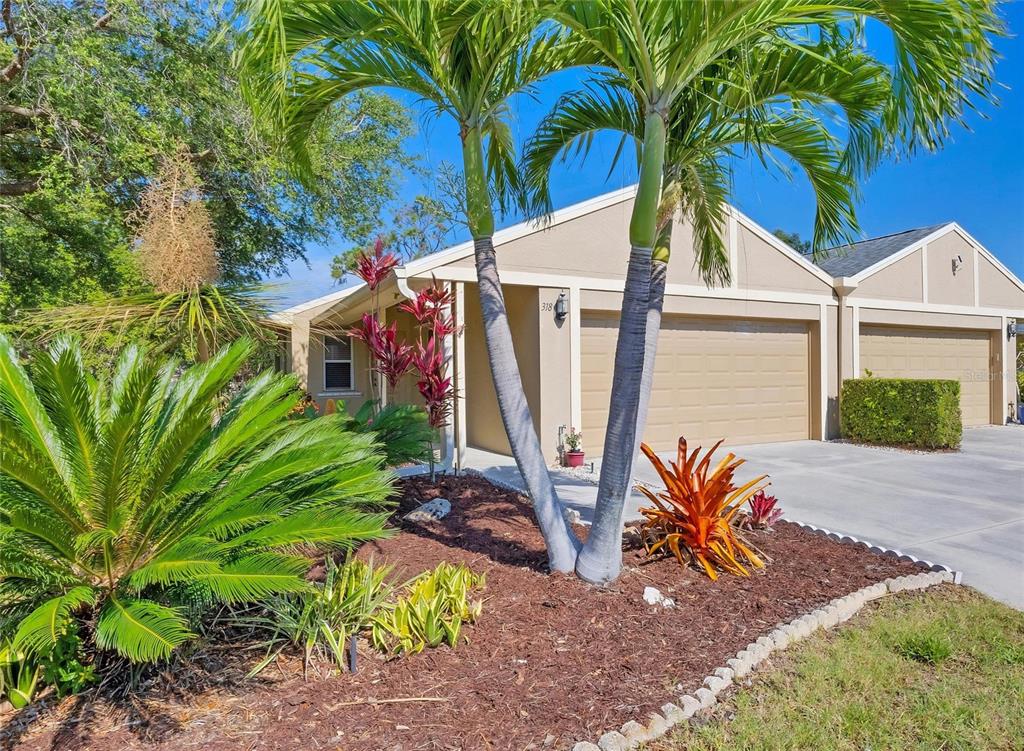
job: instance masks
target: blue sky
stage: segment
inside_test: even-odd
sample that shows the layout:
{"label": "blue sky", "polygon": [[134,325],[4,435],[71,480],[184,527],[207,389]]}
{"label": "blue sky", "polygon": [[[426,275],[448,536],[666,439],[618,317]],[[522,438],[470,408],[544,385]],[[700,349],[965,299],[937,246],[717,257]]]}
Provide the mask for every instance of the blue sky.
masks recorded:
{"label": "blue sky", "polygon": [[[863,234],[868,237],[955,220],[1019,276],[1024,279],[1024,38],[1024,2],[1011,2],[1002,7],[1012,36],[996,42],[1002,57],[996,68],[1000,106],[987,106],[969,117],[970,130],[958,128],[943,150],[936,153],[920,153],[903,161],[886,163],[863,184],[858,213]],[[732,203],[768,229],[782,228],[808,238],[812,235],[814,205],[809,185],[796,173],[791,181],[776,170],[765,170],[757,161],[747,159],[736,166]],[[618,139],[611,136],[599,139],[586,163],[560,166],[552,179],[553,196],[557,207],[566,206],[633,183],[635,175],[628,159],[608,173]],[[342,237],[337,242],[307,247],[308,266],[299,260],[289,266],[289,275],[272,280],[280,284],[279,295],[283,303],[290,304],[329,293],[334,287],[329,271],[331,257],[349,245]],[[427,170],[441,162],[461,163],[459,143],[453,122],[445,118],[424,121],[417,116],[418,131],[405,145],[410,152],[419,156]],[[535,98],[523,97],[513,103],[514,130],[521,144],[562,92],[575,87],[580,74],[568,71],[544,81]],[[434,192],[430,180],[410,177],[400,188],[402,202],[418,194]],[[501,224],[515,223],[517,217],[507,217]],[[457,234],[451,238],[454,243],[467,238]],[[416,113],[416,103],[406,100]]]}

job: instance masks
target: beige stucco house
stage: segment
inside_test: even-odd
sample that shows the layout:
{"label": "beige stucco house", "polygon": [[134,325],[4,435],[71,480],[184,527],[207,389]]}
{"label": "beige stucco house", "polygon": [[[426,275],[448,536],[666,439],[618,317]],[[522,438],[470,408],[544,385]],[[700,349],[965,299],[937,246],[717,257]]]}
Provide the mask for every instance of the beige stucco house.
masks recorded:
{"label": "beige stucco house", "polygon": [[[730,444],[828,438],[837,436],[840,381],[870,371],[877,376],[942,377],[961,380],[964,424],[1003,423],[1017,397],[1013,371],[1015,342],[1007,333],[1009,323],[1024,319],[1024,284],[955,222],[857,243],[814,264],[737,210],[731,209],[723,231],[733,279],[728,287],[707,288],[695,273],[691,235],[685,222],[675,230],[646,439],[655,448],[672,448],[680,434],[702,443],[725,437]],[[547,457],[556,460],[561,425],[579,426],[590,455],[599,455],[603,444],[634,189],[629,187],[556,212],[546,228],[524,223],[496,233],[495,241],[516,351],[529,403]],[[411,332],[410,318],[395,307],[433,279],[453,286],[455,320],[464,327],[462,335],[446,342],[459,397],[451,430],[447,431],[447,457],[458,463],[467,446],[508,453],[487,363],[471,243],[465,243],[397,268],[380,293],[386,319]],[[372,304],[365,286],[356,286],[283,311],[278,318],[291,328],[284,361],[324,408],[356,408],[367,396],[366,350],[343,333]],[[411,377],[385,399],[415,402],[418,398]]]}

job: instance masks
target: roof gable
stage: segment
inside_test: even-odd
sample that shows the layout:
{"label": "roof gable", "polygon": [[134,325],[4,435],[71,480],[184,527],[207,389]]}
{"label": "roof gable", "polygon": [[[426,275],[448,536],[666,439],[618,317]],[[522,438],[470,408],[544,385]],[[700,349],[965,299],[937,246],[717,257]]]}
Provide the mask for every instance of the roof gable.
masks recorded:
{"label": "roof gable", "polygon": [[948,225],[943,223],[931,226],[913,229],[865,240],[845,246],[841,246],[825,251],[826,255],[815,261],[819,266],[834,277],[852,277],[868,269],[882,261],[904,250]]}

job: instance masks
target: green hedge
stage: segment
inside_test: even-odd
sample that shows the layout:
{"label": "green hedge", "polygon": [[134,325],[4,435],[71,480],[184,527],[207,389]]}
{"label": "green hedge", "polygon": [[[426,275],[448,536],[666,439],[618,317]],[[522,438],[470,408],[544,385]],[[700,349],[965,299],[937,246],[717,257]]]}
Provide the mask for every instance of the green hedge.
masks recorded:
{"label": "green hedge", "polygon": [[960,384],[957,380],[864,378],[845,380],[842,387],[840,412],[841,430],[844,438],[866,443],[934,449],[959,447],[962,435],[960,403]]}

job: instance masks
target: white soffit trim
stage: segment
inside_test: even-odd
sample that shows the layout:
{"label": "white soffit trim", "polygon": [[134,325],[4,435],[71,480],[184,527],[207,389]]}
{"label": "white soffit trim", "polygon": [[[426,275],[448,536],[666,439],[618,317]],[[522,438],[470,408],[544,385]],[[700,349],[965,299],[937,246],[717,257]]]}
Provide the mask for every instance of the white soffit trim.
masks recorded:
{"label": "white soffit trim", "polygon": [[[598,196],[553,212],[548,221],[533,221],[523,222],[498,231],[493,236],[493,245],[497,247],[517,239],[545,230],[552,226],[572,220],[631,199],[636,195],[637,188],[635,184],[625,188]],[[405,265],[405,273],[409,276],[416,276],[427,273],[438,267],[473,255],[474,250],[473,241],[468,241]]]}
{"label": "white soffit trim", "polygon": [[821,280],[832,286],[834,280],[832,276],[815,264],[809,261],[802,255],[766,229],[734,207],[730,205],[727,210],[755,234],[776,249],[782,252],[808,271]]}
{"label": "white soffit trim", "polygon": [[1004,315],[1014,317],[1024,317],[1024,309],[1011,309],[995,307],[908,302],[885,299],[869,298],[853,298],[851,302],[862,308],[905,311],[927,313],[946,313],[964,316],[977,316],[998,317]]}

